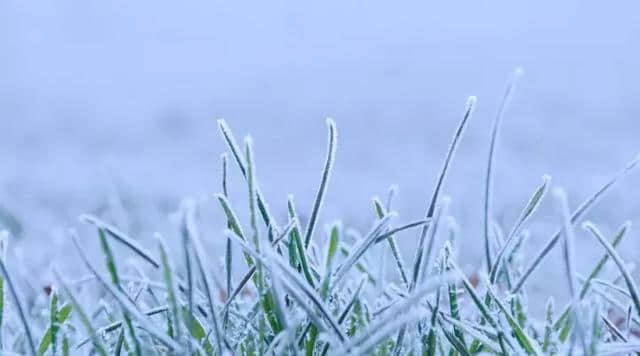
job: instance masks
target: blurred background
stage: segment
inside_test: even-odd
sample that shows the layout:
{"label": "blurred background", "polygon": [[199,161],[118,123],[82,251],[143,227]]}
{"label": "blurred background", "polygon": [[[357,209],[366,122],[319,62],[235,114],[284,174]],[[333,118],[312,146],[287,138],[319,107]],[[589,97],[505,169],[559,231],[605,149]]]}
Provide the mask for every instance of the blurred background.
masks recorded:
{"label": "blurred background", "polygon": [[[210,197],[220,190],[220,154],[225,149],[216,127],[216,118],[225,118],[239,138],[249,133],[254,137],[260,186],[275,212],[284,222],[287,193],[295,194],[303,218],[308,215],[320,177],[326,146],[325,116],[336,119],[340,137],[336,163],[320,223],[341,219],[348,225],[366,230],[374,217],[370,198],[384,194],[392,183],[400,186],[395,206],[404,222],[422,217],[448,145],[469,94],[478,96],[478,108],[463,138],[444,190],[452,199],[451,211],[460,225],[461,251],[470,267],[481,264],[482,184],[488,149],[490,127],[510,73],[519,65],[526,70],[505,118],[497,159],[495,205],[496,219],[508,229],[544,173],[568,190],[572,207],[577,205],[640,151],[638,140],[640,6],[634,2],[607,3],[575,1],[522,3],[495,1],[401,2],[368,1],[305,3],[290,1],[248,2],[193,1],[178,3],[163,1],[3,1],[0,7],[0,223],[16,236],[17,245],[47,243],[50,247],[25,253],[27,259],[39,260],[54,253],[54,246],[68,246],[64,231],[84,212],[96,213],[136,236],[149,236],[156,230],[173,231],[169,222],[184,195],[204,199],[202,219],[213,225],[211,241],[218,239],[222,216]],[[630,174],[590,215],[609,234],[626,219],[637,220],[640,174]],[[556,202],[549,196],[532,224],[531,245],[538,247],[560,221]],[[579,231],[579,255],[586,259],[603,253],[592,237]],[[232,165],[231,200],[245,202],[245,189]],[[411,252],[416,240],[413,232],[403,240],[404,249]]]}

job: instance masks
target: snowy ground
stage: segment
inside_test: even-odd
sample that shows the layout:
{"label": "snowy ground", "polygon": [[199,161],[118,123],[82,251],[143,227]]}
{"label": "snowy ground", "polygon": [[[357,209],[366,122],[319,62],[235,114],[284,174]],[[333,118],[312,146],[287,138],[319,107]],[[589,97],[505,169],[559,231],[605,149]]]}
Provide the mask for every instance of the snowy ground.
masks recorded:
{"label": "snowy ground", "polygon": [[[344,219],[346,225],[365,229],[373,216],[369,198],[383,194],[391,183],[401,186],[396,205],[404,221],[420,218],[467,95],[478,95],[478,109],[464,137],[444,191],[453,198],[452,212],[461,224],[463,254],[471,267],[480,263],[482,183],[490,126],[509,71],[520,65],[527,71],[505,120],[496,174],[496,214],[508,226],[543,174],[552,174],[554,184],[566,186],[574,207],[640,150],[637,138],[640,92],[638,63],[640,28],[638,5],[543,1],[530,5],[494,2],[451,2],[435,7],[414,3],[356,2],[307,5],[285,2],[229,5],[208,1],[177,5],[153,2],[83,2],[27,3],[10,0],[0,3],[0,220],[18,235],[18,255],[23,254],[33,273],[69,248],[64,229],[77,225],[77,215],[89,211],[106,216],[136,236],[149,236],[153,230],[175,233],[168,219],[183,196],[208,196],[220,190],[219,155],[224,148],[216,130],[215,118],[225,117],[238,136],[251,132],[255,139],[261,188],[283,221],[286,194],[293,192],[302,211],[308,211],[318,182],[325,149],[324,117],[334,116],[340,131],[338,157],[322,220]],[[615,188],[590,216],[609,233],[626,219],[637,220],[640,174],[636,172]],[[548,237],[559,221],[554,199],[548,199],[533,224],[532,250]],[[595,240],[580,231],[578,247],[582,262],[602,253]],[[222,216],[211,200],[201,217],[209,223],[212,241]],[[540,286],[563,276],[546,273],[533,278]],[[246,201],[243,185],[233,186],[232,200]],[[407,235],[404,247],[409,261],[415,237]],[[640,247],[632,233],[625,246]]]}

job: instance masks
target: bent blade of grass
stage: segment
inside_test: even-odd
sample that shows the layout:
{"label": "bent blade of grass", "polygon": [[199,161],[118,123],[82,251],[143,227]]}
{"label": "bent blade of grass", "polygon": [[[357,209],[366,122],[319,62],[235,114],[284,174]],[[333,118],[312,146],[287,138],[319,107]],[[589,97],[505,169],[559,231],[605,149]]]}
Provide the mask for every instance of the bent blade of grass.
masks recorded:
{"label": "bent blade of grass", "polygon": [[[624,262],[615,249],[608,241],[598,234],[594,234],[594,235],[606,250],[613,260],[617,266],[624,279],[628,289],[631,296],[638,315],[640,315],[640,299],[637,287],[630,273],[624,263]],[[584,228],[589,229],[593,224],[587,221],[583,224]]]}
{"label": "bent blade of grass", "polygon": [[[637,166],[640,161],[640,155],[638,155],[592,195],[583,202],[572,214],[570,218],[571,224],[574,224],[588,212],[588,211],[612,186]],[[563,228],[560,228],[549,240],[531,263],[511,290],[512,294],[518,292],[532,273],[560,239]]]}
{"label": "bent blade of grass", "polygon": [[484,244],[486,264],[489,272],[490,274],[492,263],[490,244],[490,224],[492,220],[492,207],[493,169],[495,157],[495,153],[501,125],[503,118],[514,91],[515,87],[523,73],[522,68],[516,68],[509,79],[498,110],[493,122],[491,136],[487,165],[484,189],[484,214],[483,218],[484,226]]}
{"label": "bent blade of grass", "polygon": [[114,287],[104,279],[93,266],[84,252],[80,247],[76,238],[72,234],[72,240],[77,251],[85,265],[96,278],[108,293],[113,296],[125,312],[129,313],[138,323],[143,329],[167,347],[172,350],[179,353],[182,352],[182,346],[177,343],[163,332],[156,329],[152,322],[143,314],[138,310],[136,305],[132,303],[128,296],[124,295],[120,290]]}
{"label": "bent blade of grass", "polygon": [[215,308],[215,305],[212,293],[211,279],[207,269],[210,264],[208,263],[204,253],[204,249],[201,243],[195,220],[196,207],[194,202],[187,202],[183,215],[183,221],[182,232],[191,243],[197,264],[199,268],[209,308],[210,316],[214,333],[215,342],[217,350],[221,353],[223,352],[222,342],[222,338],[219,327],[219,323]]}
{"label": "bent blade of grass", "polygon": [[532,215],[536,211],[542,200],[547,190],[551,177],[545,174],[542,179],[542,184],[536,189],[514,225],[502,247],[496,257],[494,263],[490,269],[490,282],[495,285],[499,271],[500,271],[502,259],[510,244],[517,235],[524,224]]}
{"label": "bent blade of grass", "polygon": [[158,262],[147,250],[142,247],[134,240],[126,234],[115,227],[116,226],[111,225],[92,215],[86,214],[80,216],[80,220],[91,224],[105,231],[115,239],[129,248],[157,269],[161,266]]}
{"label": "bent blade of grass", "polygon": [[[236,161],[243,176],[247,179],[247,169],[245,160],[242,156],[242,152],[229,128],[224,120],[220,119],[218,122],[219,129],[225,141]],[[266,202],[258,188],[256,190],[256,194],[259,211],[260,209],[261,216],[266,226],[271,226],[274,230],[279,231],[266,203]]]}
{"label": "bent blade of grass", "polygon": [[315,227],[324,198],[328,184],[335,159],[335,155],[337,142],[337,134],[335,122],[330,117],[326,121],[328,129],[328,140],[327,155],[322,174],[321,182],[316,195],[310,217],[304,237],[305,250],[308,247],[312,239]]}

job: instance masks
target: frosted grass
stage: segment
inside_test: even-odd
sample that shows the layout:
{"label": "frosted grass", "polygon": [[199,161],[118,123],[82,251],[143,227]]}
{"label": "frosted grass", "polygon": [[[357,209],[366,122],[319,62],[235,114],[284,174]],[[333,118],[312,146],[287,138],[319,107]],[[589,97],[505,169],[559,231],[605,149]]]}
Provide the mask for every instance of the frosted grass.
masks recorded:
{"label": "frosted grass", "polygon": [[[615,250],[631,227],[625,222],[608,240],[594,223],[583,220],[587,211],[639,162],[636,158],[571,213],[564,191],[556,192],[563,224],[527,266],[528,237],[539,238],[527,226],[541,217],[542,202],[552,183],[545,175],[528,200],[517,205],[516,220],[504,226],[493,218],[492,176],[499,173],[495,165],[499,129],[515,82],[509,83],[492,127],[485,191],[484,229],[461,236],[455,219],[446,207],[452,202],[445,196],[446,178],[477,100],[469,98],[431,192],[424,218],[404,217],[392,209],[398,188],[391,188],[385,202],[374,197],[369,231],[363,233],[338,220],[324,226],[322,209],[336,157],[337,124],[327,119],[327,153],[307,221],[301,220],[292,195],[281,201],[278,210],[287,214],[273,215],[259,187],[252,138],[246,138],[241,147],[224,120],[218,124],[228,152],[221,154],[221,191],[204,200],[184,199],[175,231],[154,235],[155,248],[149,250],[143,237],[126,234],[102,214],[82,215],[80,220],[94,227],[99,239],[84,237],[85,247],[81,247],[75,232],[68,233],[82,264],[91,274],[73,281],[54,270],[55,281],[45,298],[34,296],[16,257],[7,248],[9,233],[0,230],[0,354],[23,355],[127,354],[132,355],[294,355],[317,356],[350,354],[365,355],[529,355],[568,354],[603,355],[640,352],[640,296],[625,251]],[[549,253],[562,240],[562,269],[571,299],[557,316],[554,297],[528,293],[524,286]],[[578,233],[590,234],[605,249],[583,277],[573,255]],[[458,244],[474,244],[485,252],[484,261],[471,273],[465,273],[470,262],[456,258]],[[212,203],[224,224],[213,232],[201,228],[203,216],[196,215],[203,205]],[[414,247],[414,262],[407,266],[399,242]],[[387,274],[381,251],[390,252],[394,274]],[[541,316],[530,310],[527,304],[548,302]],[[239,169],[241,183],[230,179],[231,169]],[[242,194],[230,196],[231,186],[237,184]],[[606,278],[607,269],[617,271],[615,279]],[[416,239],[408,232],[415,228],[421,229]],[[586,231],[574,231],[575,224],[581,224]]]}

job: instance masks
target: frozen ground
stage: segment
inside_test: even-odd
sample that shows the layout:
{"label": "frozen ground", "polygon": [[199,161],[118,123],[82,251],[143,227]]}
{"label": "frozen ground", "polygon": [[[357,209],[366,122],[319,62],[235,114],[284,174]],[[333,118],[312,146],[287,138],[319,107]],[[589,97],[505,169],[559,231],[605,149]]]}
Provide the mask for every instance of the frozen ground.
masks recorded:
{"label": "frozen ground", "polygon": [[[640,11],[637,4],[587,4],[580,1],[540,2],[530,5],[495,2],[450,2],[436,7],[415,2],[393,5],[383,2],[338,2],[311,5],[285,2],[228,5],[210,1],[175,4],[152,2],[24,2],[9,0],[0,5],[0,216],[18,237],[16,254],[24,256],[27,270],[38,274],[55,257],[69,252],[65,228],[78,225],[76,217],[87,210],[105,216],[137,236],[147,237],[156,230],[175,234],[168,218],[183,196],[207,196],[219,191],[219,155],[224,148],[216,130],[215,118],[225,117],[238,136],[251,132],[255,139],[261,188],[283,220],[286,194],[293,192],[302,211],[308,211],[317,186],[325,149],[324,116],[334,116],[340,131],[338,155],[322,221],[342,218],[347,225],[364,229],[373,217],[369,198],[385,193],[390,183],[401,186],[396,206],[405,221],[420,217],[467,95],[477,95],[480,103],[464,138],[444,191],[453,198],[452,212],[461,224],[463,254],[471,267],[480,263],[482,182],[491,123],[508,74],[516,66],[524,66],[526,73],[506,117],[498,160],[495,207],[499,220],[508,225],[544,173],[552,174],[554,184],[566,186],[574,206],[640,151],[638,140]],[[640,174],[632,173],[590,215],[609,233],[626,219],[637,220]],[[536,249],[559,221],[556,206],[550,198],[534,221],[531,243]],[[211,200],[201,217],[209,223],[208,239],[217,240],[222,216]],[[578,253],[584,262],[602,252],[589,235],[579,231]],[[533,279],[539,286],[563,277],[539,273]],[[233,186],[232,200],[246,201],[243,185]],[[415,237],[406,235],[404,248],[409,261]],[[639,248],[633,232],[624,246]]]}

